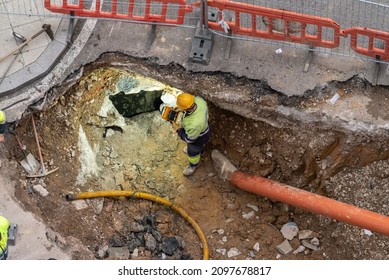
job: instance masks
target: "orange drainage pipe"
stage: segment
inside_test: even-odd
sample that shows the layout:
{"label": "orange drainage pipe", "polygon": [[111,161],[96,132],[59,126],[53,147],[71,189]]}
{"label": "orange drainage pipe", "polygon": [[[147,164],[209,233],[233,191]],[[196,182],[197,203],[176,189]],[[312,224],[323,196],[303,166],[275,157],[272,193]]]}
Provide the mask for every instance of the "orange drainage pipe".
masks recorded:
{"label": "orange drainage pipe", "polygon": [[227,180],[239,188],[246,191],[301,208],[305,210],[320,214],[340,221],[379,233],[384,235],[389,236],[389,217],[329,198],[315,194],[261,177],[244,173],[239,171],[218,151],[214,150],[211,155],[217,169],[220,177]]}

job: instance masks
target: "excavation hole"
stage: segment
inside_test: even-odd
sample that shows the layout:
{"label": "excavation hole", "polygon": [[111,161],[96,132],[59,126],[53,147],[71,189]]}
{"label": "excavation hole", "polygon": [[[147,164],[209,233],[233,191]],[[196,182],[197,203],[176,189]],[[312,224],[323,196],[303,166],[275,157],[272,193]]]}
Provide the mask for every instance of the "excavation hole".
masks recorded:
{"label": "excavation hole", "polygon": [[[279,127],[270,124],[282,116],[269,110],[278,106],[300,108],[307,105],[296,98],[287,98],[271,90],[263,82],[247,80],[220,73],[209,76],[190,73],[173,66],[155,68],[145,63],[139,74],[125,68],[101,67],[91,69],[73,86],[55,97],[51,105],[44,111],[35,114],[36,121],[44,158],[48,169],[59,167],[58,172],[41,179],[25,179],[23,169],[18,165],[21,182],[16,189],[17,198],[66,239],[76,238],[85,248],[74,253],[74,258],[120,258],[120,251],[114,256],[104,249],[122,244],[127,258],[161,259],[163,251],[157,249],[170,244],[172,248],[164,248],[169,253],[178,245],[181,251],[166,258],[202,258],[200,239],[187,223],[169,210],[150,202],[123,198],[90,200],[78,204],[66,201],[65,194],[102,190],[128,190],[148,192],[170,200],[183,208],[197,221],[207,237],[211,259],[228,259],[227,251],[236,247],[240,253],[234,259],[274,259],[277,253],[276,246],[285,240],[278,230],[288,221],[296,222],[300,228],[317,232],[323,249],[302,254],[284,256],[288,259],[345,259],[386,258],[389,254],[380,244],[388,244],[386,238],[381,236],[366,237],[361,229],[241,191],[219,178],[214,170],[210,154],[211,149],[217,149],[227,156],[238,169],[385,214],[389,214],[388,167],[388,142],[386,138],[331,129],[321,123],[309,125],[289,122],[289,126]],[[169,123],[163,120],[159,111],[160,97],[165,89],[174,90],[173,84],[181,85],[175,90],[187,90],[197,95],[202,95],[208,100],[212,137],[200,166],[194,177],[186,178],[181,174],[188,161],[182,150],[184,146]],[[342,84],[335,83],[310,94],[316,97],[311,103],[331,99],[333,89],[346,88],[355,95],[358,91],[366,94],[371,87],[355,79]],[[29,117],[19,123],[16,131],[29,151],[38,158]],[[246,109],[256,112],[258,106],[269,111],[267,118],[257,119],[242,116]],[[24,157],[15,143],[10,148],[10,157],[18,162]],[[49,191],[48,197],[41,197],[33,189],[38,184]],[[236,99],[236,93],[250,91],[249,98],[242,102]],[[145,237],[153,245],[153,238],[167,241],[145,249]],[[219,90],[224,93],[224,97],[209,99],[207,94]],[[164,77],[164,83],[147,77],[147,72],[156,77]],[[369,249],[360,251],[358,246],[362,243]],[[294,240],[291,246],[298,247],[298,241]],[[252,249],[257,242],[261,250]],[[342,98],[349,97],[341,92]]]}

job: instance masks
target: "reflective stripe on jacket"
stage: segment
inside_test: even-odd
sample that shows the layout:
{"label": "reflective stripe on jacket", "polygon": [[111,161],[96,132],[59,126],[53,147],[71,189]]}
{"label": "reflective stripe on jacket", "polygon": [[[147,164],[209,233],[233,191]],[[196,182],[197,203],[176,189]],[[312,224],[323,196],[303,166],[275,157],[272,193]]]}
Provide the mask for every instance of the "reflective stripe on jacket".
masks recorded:
{"label": "reflective stripe on jacket", "polygon": [[206,133],[206,131],[208,128],[208,107],[206,101],[202,98],[196,95],[195,99],[195,103],[197,107],[195,111],[189,114],[185,114],[182,122],[182,126],[185,131],[185,137],[180,137],[187,143],[192,143],[200,136]]}

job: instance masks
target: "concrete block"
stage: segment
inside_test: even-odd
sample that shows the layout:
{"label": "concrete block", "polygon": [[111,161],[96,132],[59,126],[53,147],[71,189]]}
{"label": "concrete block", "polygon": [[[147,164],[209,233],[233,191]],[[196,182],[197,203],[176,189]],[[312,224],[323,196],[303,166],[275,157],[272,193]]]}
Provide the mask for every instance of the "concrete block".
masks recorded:
{"label": "concrete block", "polygon": [[193,62],[205,64],[208,64],[210,59],[211,52],[213,44],[212,40],[206,39],[207,38],[194,37],[193,42],[192,49],[190,55],[190,61]]}
{"label": "concrete block", "polygon": [[16,239],[18,226],[19,225],[11,223],[9,228],[8,231],[8,245],[11,246],[15,246],[16,242]]}
{"label": "concrete block", "polygon": [[190,62],[194,62],[208,65],[210,58],[213,46],[213,34],[209,30],[207,35],[206,32],[203,28],[203,31],[200,26],[198,26],[192,43],[192,47],[189,60]]}

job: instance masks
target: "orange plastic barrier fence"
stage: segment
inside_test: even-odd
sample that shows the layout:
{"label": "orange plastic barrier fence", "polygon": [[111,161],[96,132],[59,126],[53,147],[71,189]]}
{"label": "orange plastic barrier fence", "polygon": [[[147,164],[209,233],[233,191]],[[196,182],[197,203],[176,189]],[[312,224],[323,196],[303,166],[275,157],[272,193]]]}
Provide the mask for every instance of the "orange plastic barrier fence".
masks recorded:
{"label": "orange plastic barrier fence", "polygon": [[[233,2],[226,0],[208,0],[208,6],[217,8],[221,11],[228,10],[235,14],[234,21],[225,21],[230,27],[232,34],[236,34],[262,38],[285,41],[303,44],[312,44],[319,47],[334,48],[339,47],[340,36],[342,36],[339,24],[328,18],[306,15],[288,11],[252,5],[243,3]],[[242,26],[240,20],[242,15],[249,18],[252,26],[246,27]],[[211,29],[220,30],[224,30],[220,24],[209,21],[208,23]],[[275,30],[273,22],[277,20],[283,24],[281,30]],[[264,30],[259,28],[260,24],[260,20],[267,20],[267,28]],[[307,34],[307,27],[314,29],[316,34]],[[291,33],[292,25],[298,26],[298,32]],[[331,34],[330,38],[323,38],[324,29],[327,35]],[[222,20],[222,13],[219,13],[219,20]],[[201,4],[198,2],[193,5],[197,6]]]}
{"label": "orange plastic barrier fence", "polygon": [[[62,5],[54,4],[58,1],[48,0],[44,1],[45,8],[55,13],[69,14],[72,12],[74,16],[85,17],[107,18],[127,20],[132,20],[150,22],[157,22],[171,24],[184,24],[185,13],[193,11],[193,7],[186,5],[186,0],[144,0],[143,2],[132,0],[125,1],[121,0],[113,0],[108,3],[104,2],[104,6],[108,5],[108,11],[102,11],[102,0],[97,0],[94,6],[86,8],[84,0],[79,0],[77,4],[69,4],[67,0],[62,0]],[[157,14],[157,12],[152,13],[152,7],[156,10],[160,10]]]}
{"label": "orange plastic barrier fence", "polygon": [[[383,60],[389,60],[389,33],[377,30],[359,27],[354,27],[356,28],[351,28],[343,30],[343,33],[347,35],[351,35],[351,48],[356,52],[363,55]],[[364,43],[367,42],[367,47],[363,46],[358,43]],[[381,44],[381,46],[377,46]]]}
{"label": "orange plastic barrier fence", "polygon": [[[389,33],[383,31],[366,28],[357,27],[341,30],[339,24],[330,18],[319,17],[283,10],[258,6],[226,0],[207,0],[208,6],[218,9],[219,22],[208,21],[209,29],[224,31],[228,24],[229,31],[233,34],[290,42],[328,48],[337,48],[340,44],[340,37],[351,36],[351,49],[360,54],[382,60],[389,60]],[[53,12],[67,14],[73,13],[74,16],[118,19],[173,24],[179,25],[183,24],[186,13],[193,11],[193,7],[200,6],[200,1],[190,5],[186,5],[186,0],[112,0],[108,3],[104,2],[104,11],[102,10],[103,0],[97,0],[92,7],[85,8],[85,0],[79,0],[77,4],[69,4],[67,0],[44,0],[45,8]],[[230,21],[223,19],[223,13],[228,11],[234,14],[234,18]],[[245,18],[246,26],[241,23],[241,18]],[[223,21],[227,24],[223,26],[219,23]]]}

